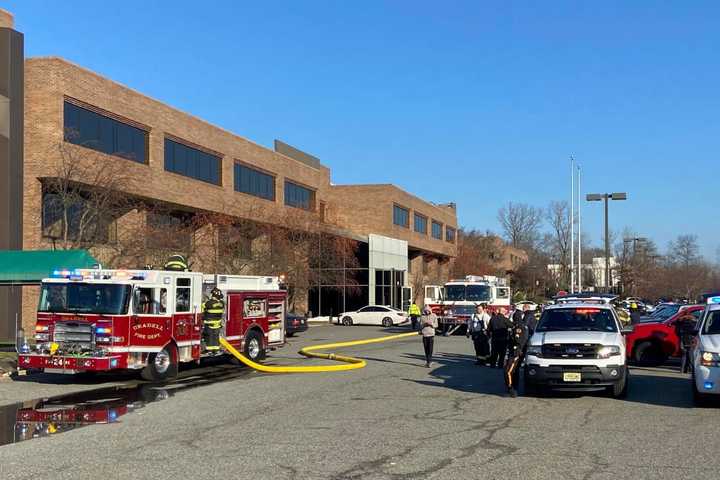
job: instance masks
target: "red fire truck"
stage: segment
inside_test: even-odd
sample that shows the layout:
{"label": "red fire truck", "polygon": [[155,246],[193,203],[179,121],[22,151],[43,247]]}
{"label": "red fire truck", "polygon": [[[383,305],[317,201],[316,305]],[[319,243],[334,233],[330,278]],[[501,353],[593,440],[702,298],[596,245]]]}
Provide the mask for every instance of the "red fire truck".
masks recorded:
{"label": "red fire truck", "polygon": [[491,313],[500,307],[510,307],[510,289],[505,279],[500,277],[485,275],[469,275],[464,278],[451,280],[443,286],[425,285],[425,298],[424,303],[438,316],[441,329],[447,332],[450,328],[454,331],[465,324],[475,311],[477,305],[483,304]]}
{"label": "red fire truck", "polygon": [[85,371],[140,370],[142,377],[149,380],[162,381],[177,375],[179,362],[199,362],[201,358],[217,354],[205,350],[202,335],[203,325],[202,302],[215,286],[223,292],[226,307],[220,334],[252,360],[262,360],[267,349],[283,346],[287,294],[276,277],[203,274],[199,272],[178,272],[151,270],[124,270],[79,269],[58,271],[42,282],[35,332],[35,344],[31,346],[26,342],[19,348],[18,367],[39,369],[53,373],[76,373]]}

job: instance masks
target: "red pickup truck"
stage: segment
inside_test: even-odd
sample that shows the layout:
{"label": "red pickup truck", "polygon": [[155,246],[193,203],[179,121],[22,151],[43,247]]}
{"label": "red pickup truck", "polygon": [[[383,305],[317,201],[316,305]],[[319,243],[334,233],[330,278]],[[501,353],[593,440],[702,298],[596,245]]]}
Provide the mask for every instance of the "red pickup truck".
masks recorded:
{"label": "red pickup truck", "polygon": [[690,313],[698,321],[704,312],[705,305],[690,305],[683,307],[676,313],[668,318],[655,321],[640,322],[634,325],[634,331],[626,336],[626,353],[628,358],[636,364],[651,366],[657,366],[662,364],[670,357],[677,357],[681,355],[679,339],[676,332],[676,323],[679,318]]}

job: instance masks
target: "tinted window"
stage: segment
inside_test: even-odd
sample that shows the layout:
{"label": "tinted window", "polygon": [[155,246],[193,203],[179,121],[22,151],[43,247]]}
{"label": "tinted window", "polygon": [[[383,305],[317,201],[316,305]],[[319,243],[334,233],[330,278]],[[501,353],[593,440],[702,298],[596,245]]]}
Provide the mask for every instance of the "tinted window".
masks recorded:
{"label": "tinted window", "polygon": [[275,200],[275,180],[273,176],[236,163],[234,167],[234,188],[236,191],[252,195],[269,200]]}
{"label": "tinted window", "polygon": [[720,310],[716,310],[708,313],[703,328],[703,334],[709,335],[713,335],[720,334]]}
{"label": "tinted window", "polygon": [[93,149],[108,154],[123,157],[141,163],[146,163],[147,141],[148,135],[146,131],[75,105],[66,101],[64,105],[64,141]]}
{"label": "tinted window", "polygon": [[209,183],[220,185],[220,170],[221,160],[218,156],[212,155],[166,138],[164,151],[165,165],[165,170]]}
{"label": "tinted window", "polygon": [[468,285],[466,288],[466,300],[469,301],[479,302],[490,301],[492,300],[491,291],[491,287],[482,285]]}
{"label": "tinted window", "polygon": [[292,182],[286,181],[284,189],[285,205],[308,210],[312,210],[314,207],[314,191],[296,184]]}
{"label": "tinted window", "polygon": [[414,230],[417,232],[425,234],[427,233],[427,218],[423,216],[416,213],[414,216]]}
{"label": "tinted window", "polygon": [[438,222],[434,221],[432,221],[432,237],[436,239],[442,240],[442,224]]}
{"label": "tinted window", "polygon": [[127,313],[130,295],[130,285],[74,283],[49,283],[43,284],[40,299],[39,311],[44,312],[73,313],[119,314]]}
{"label": "tinted window", "polygon": [[451,301],[461,301],[465,300],[465,285],[450,285],[446,287],[446,300]]}
{"label": "tinted window", "polygon": [[613,332],[617,331],[616,323],[609,309],[604,309],[588,307],[577,307],[573,308],[569,308],[546,310],[543,314],[536,330],[540,332],[563,331],[592,331]]}
{"label": "tinted window", "polygon": [[455,229],[454,229],[450,227],[446,227],[446,241],[453,243],[455,242]]}
{"label": "tinted window", "polygon": [[404,227],[409,227],[409,211],[402,207],[395,205],[393,209],[393,224]]}

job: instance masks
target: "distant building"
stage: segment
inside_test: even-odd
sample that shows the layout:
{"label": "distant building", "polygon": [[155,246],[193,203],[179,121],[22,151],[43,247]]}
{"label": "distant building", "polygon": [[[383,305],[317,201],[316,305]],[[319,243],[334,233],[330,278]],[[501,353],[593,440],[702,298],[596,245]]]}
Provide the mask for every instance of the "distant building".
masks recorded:
{"label": "distant building", "polygon": [[[593,291],[599,287],[601,288],[605,286],[605,257],[593,257],[591,263],[584,263],[581,268],[582,274],[582,285],[584,291]],[[610,257],[609,261],[610,267],[611,279],[610,286],[614,288],[620,286],[620,277],[615,272],[618,266],[615,257]],[[547,267],[548,271],[557,279],[561,276],[562,268],[561,264],[549,264]]]}

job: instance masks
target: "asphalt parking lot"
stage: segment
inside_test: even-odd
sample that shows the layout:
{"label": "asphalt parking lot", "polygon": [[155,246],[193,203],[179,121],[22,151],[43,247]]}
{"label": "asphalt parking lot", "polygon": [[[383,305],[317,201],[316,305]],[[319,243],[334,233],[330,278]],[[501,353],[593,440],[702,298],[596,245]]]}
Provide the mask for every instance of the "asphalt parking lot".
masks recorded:
{"label": "asphalt parking lot", "polygon": [[[419,337],[344,350],[369,360],[366,368],[350,372],[281,375],[259,374],[233,365],[219,364],[183,371],[180,379],[164,388],[141,385],[134,378],[84,378],[79,386],[66,376],[59,385],[46,376],[28,377],[19,382],[1,383],[0,438],[0,479],[65,479],[88,478],[130,478],[339,479],[426,479],[529,478],[545,479],[708,478],[720,469],[715,440],[718,432],[720,408],[694,408],[688,379],[673,366],[651,369],[633,368],[628,399],[616,400],[600,395],[572,395],[506,398],[500,371],[473,366],[471,343],[463,337],[437,338],[437,362],[429,369],[424,368]],[[23,408],[32,408],[39,392],[65,393],[122,384],[124,394],[112,389],[100,392],[114,399],[115,422],[70,429],[27,441],[11,442],[34,435],[18,430],[15,420]],[[315,326],[269,358],[271,364],[320,364],[324,361],[303,359],[294,353],[305,344],[371,337],[389,333],[377,327]],[[82,395],[60,403],[84,402],[88,405],[108,405]],[[126,394],[131,408],[120,409]],[[11,404],[22,399],[25,405]]]}

